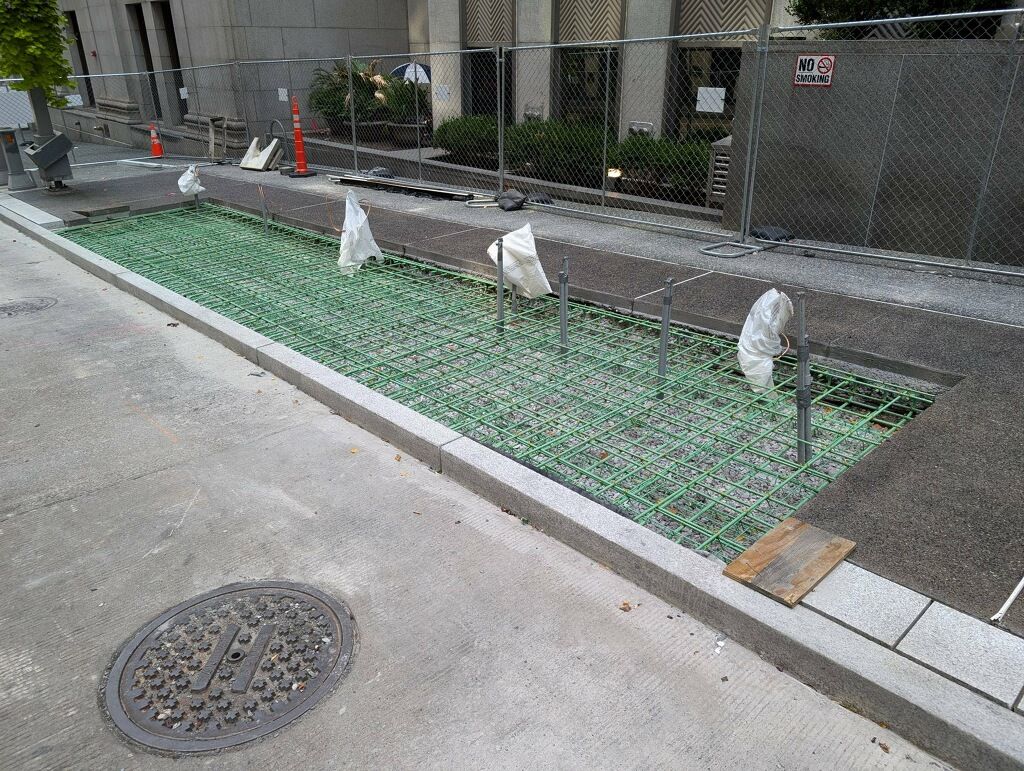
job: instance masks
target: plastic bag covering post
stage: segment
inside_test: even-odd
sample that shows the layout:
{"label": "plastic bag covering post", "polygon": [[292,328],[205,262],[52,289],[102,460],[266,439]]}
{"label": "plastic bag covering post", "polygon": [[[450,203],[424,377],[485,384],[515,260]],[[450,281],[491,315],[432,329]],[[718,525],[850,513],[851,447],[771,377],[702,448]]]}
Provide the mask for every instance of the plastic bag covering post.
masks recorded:
{"label": "plastic bag covering post", "polygon": [[773,378],[774,358],[784,351],[779,334],[793,314],[793,306],[788,296],[773,288],[762,295],[753,305],[742,329],[738,345],[738,362],[753,390],[759,394],[773,387]]}
{"label": "plastic bag covering post", "polygon": [[[519,290],[523,297],[530,299],[551,293],[552,289],[545,275],[537,254],[534,238],[530,224],[526,224],[521,228],[505,235],[502,240],[504,263],[504,278]],[[488,247],[488,256],[497,266],[497,240]]]}
{"label": "plastic bag covering post", "polygon": [[178,186],[180,191],[186,195],[197,195],[205,191],[205,188],[200,185],[198,172],[195,164],[191,164],[178,180]]}
{"label": "plastic bag covering post", "polygon": [[383,255],[372,235],[366,214],[360,207],[355,193],[350,190],[346,197],[346,211],[344,227],[340,240],[340,253],[338,264],[343,275],[353,275],[363,263],[372,257],[381,261]]}

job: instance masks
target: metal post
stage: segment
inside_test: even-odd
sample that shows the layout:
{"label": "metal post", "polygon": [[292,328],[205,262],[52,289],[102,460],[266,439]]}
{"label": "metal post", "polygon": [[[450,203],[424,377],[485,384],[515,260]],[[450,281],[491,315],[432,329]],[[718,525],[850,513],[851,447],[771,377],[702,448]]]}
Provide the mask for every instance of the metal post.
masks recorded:
{"label": "metal post", "polygon": [[197,192],[194,196],[195,210],[197,214],[199,211],[199,195]]}
{"label": "metal post", "polygon": [[608,170],[608,139],[610,111],[610,83],[611,61],[611,46],[606,50],[605,73],[605,89],[603,139],[602,155],[601,184],[601,208],[606,205]]}
{"label": "metal post", "polygon": [[260,197],[262,218],[263,230],[265,236],[269,235],[268,220],[268,211],[264,193],[262,189],[260,191]]}
{"label": "metal post", "polygon": [[358,173],[359,169],[356,128],[356,108],[355,104],[356,100],[354,89],[353,60],[351,55],[347,55],[347,62],[348,86],[350,109],[350,119],[353,165],[354,171]]}
{"label": "metal post", "polygon": [[751,222],[756,164],[760,135],[765,86],[767,76],[768,54],[773,3],[769,2],[766,6],[765,15],[758,36],[757,48],[758,54],[758,63],[751,107],[751,118],[749,126],[746,147],[744,186],[742,193],[740,221],[740,242],[745,243],[749,236]]}
{"label": "metal post", "polygon": [[42,88],[37,87],[29,90],[29,99],[36,125],[34,137],[36,143],[41,144],[54,136],[48,104],[45,93]]}
{"label": "metal post", "polygon": [[560,328],[560,351],[563,355],[568,353],[568,283],[569,257],[563,257],[562,269],[559,273],[559,306]]}
{"label": "metal post", "polygon": [[420,92],[419,75],[420,67],[415,57],[412,57],[413,73],[414,78],[413,85],[414,89],[413,91],[415,111],[418,181],[423,182],[422,151],[422,130],[419,106]]}
{"label": "metal post", "polygon": [[513,284],[512,288],[511,303],[511,313],[514,315],[518,314],[519,307],[518,288],[516,284]]}
{"label": "metal post", "polygon": [[1014,91],[1017,85],[1020,69],[1020,59],[1018,44],[1021,33],[1021,23],[1024,18],[1024,13],[1019,12],[1014,15],[1013,33],[1010,37],[1006,63],[1005,74],[1002,80],[1005,100],[987,164],[981,180],[978,197],[971,223],[969,227],[965,255],[966,261],[973,261],[977,245],[977,233],[983,215],[991,177],[998,155],[999,148],[1013,100]]}
{"label": "metal post", "polygon": [[670,332],[671,308],[672,308],[674,279],[670,277],[665,282],[662,307],[662,320],[659,353],[658,370],[659,377],[663,381],[667,374],[667,357]]}
{"label": "metal post", "polygon": [[497,79],[498,144],[498,183],[497,196],[504,192],[506,171],[504,147],[505,131],[505,91],[504,87],[505,77],[505,59],[503,46],[495,47]]}
{"label": "metal post", "polygon": [[499,238],[496,243],[497,247],[497,330],[500,335],[504,332],[504,275],[503,238]]}
{"label": "metal post", "polygon": [[798,439],[797,444],[798,462],[802,465],[810,461],[812,454],[810,409],[811,399],[811,379],[809,367],[809,342],[806,327],[806,293],[800,290],[797,294],[798,335],[797,402]]}
{"label": "metal post", "polygon": [[[243,63],[236,61],[232,63],[232,80],[235,91],[236,99],[240,96],[241,102],[241,117],[245,127],[245,139],[246,145],[251,144],[251,138],[250,121],[248,116],[247,101],[248,90],[245,86],[245,74],[239,70]],[[238,103],[236,100],[236,111],[238,111]]]}

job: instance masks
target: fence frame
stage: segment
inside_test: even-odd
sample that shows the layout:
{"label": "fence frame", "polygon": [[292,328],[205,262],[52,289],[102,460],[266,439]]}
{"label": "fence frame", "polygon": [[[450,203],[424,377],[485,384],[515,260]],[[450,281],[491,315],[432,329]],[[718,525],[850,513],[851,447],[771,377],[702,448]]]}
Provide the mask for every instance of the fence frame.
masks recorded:
{"label": "fence frame", "polygon": [[[260,68],[279,65],[347,63],[351,164],[356,174],[362,174],[353,77],[353,62],[400,60],[417,68],[440,57],[455,57],[457,76],[466,79],[462,64],[467,56],[494,56],[497,133],[496,195],[505,189],[509,174],[507,134],[509,119],[506,86],[510,60],[517,82],[523,54],[530,51],[593,50],[604,59],[600,190],[594,189],[595,211],[561,204],[528,204],[529,208],[636,227],[644,227],[715,242],[700,249],[705,254],[730,258],[770,249],[795,247],[800,244],[754,236],[752,222],[757,190],[759,148],[765,140],[763,123],[769,58],[773,45],[788,35],[813,35],[831,30],[885,27],[978,19],[1006,19],[1012,31],[1006,37],[1006,62],[1001,95],[1001,110],[969,218],[964,255],[930,259],[930,254],[900,253],[891,248],[822,241],[806,245],[806,249],[824,254],[1019,278],[1024,272],[977,261],[978,235],[991,191],[990,186],[1014,98],[1024,87],[1024,7],[815,24],[771,25],[773,3],[769,3],[760,26],[725,31],[614,40],[496,46],[492,49],[460,48],[438,51],[327,58],[261,59],[139,72],[98,73],[73,77],[79,89],[121,77],[130,101],[134,89],[150,90],[149,99],[157,99],[155,76],[180,73],[180,81],[192,86],[184,100],[194,95],[201,115],[199,75],[207,71],[223,71],[235,96],[234,106],[248,142],[264,121],[272,131],[273,121],[250,115],[249,83],[258,94]],[[612,54],[645,44],[666,44],[671,52],[684,45],[718,40],[753,43],[755,52],[743,166],[729,168],[730,184],[739,185],[740,212],[737,226],[715,228],[669,221],[648,222],[625,206],[621,215],[609,205],[608,175],[613,96],[617,101],[616,142],[622,133],[624,57],[620,52],[613,85]],[[863,242],[869,242],[899,90],[899,78],[895,87]],[[425,161],[422,135],[423,117],[418,96],[413,99],[416,125],[415,164],[418,181],[425,182]],[[553,103],[560,68],[552,56],[547,76],[548,105]],[[661,98],[663,111],[673,75],[667,69]],[[907,54],[900,58],[900,79]],[[141,114],[146,98],[138,99]],[[480,169],[481,178],[493,173]],[[465,84],[458,84],[460,99]],[[433,75],[428,88],[435,89]],[[512,121],[518,108],[513,104]],[[6,85],[17,79],[4,79]]]}

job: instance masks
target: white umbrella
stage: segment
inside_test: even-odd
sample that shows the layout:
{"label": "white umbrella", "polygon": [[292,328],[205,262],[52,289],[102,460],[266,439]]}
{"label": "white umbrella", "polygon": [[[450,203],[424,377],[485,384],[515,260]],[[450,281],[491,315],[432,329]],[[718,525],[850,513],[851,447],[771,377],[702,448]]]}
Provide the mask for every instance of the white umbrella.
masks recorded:
{"label": "white umbrella", "polygon": [[401,77],[413,83],[430,83],[430,69],[429,65],[423,65],[416,63],[408,63],[399,66],[391,71],[391,75],[395,77]]}

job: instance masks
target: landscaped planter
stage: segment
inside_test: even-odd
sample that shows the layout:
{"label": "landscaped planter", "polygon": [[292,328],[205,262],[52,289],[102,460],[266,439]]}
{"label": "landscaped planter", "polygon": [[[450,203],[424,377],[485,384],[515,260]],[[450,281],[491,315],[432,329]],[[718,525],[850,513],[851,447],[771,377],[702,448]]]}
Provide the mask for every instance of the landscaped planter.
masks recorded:
{"label": "landscaped planter", "polygon": [[421,147],[428,145],[430,137],[428,128],[426,124],[406,123],[397,123],[389,122],[388,127],[390,134],[391,140],[397,147],[415,147],[419,143]]}
{"label": "landscaped planter", "polygon": [[702,201],[703,191],[658,180],[648,176],[633,176],[627,171],[623,176],[615,181],[614,188],[615,192],[633,196],[686,203],[696,205]]}
{"label": "landscaped planter", "polygon": [[389,127],[387,122],[382,120],[376,120],[372,121],[358,121],[356,124],[356,139],[360,142],[386,142],[389,137]]}

